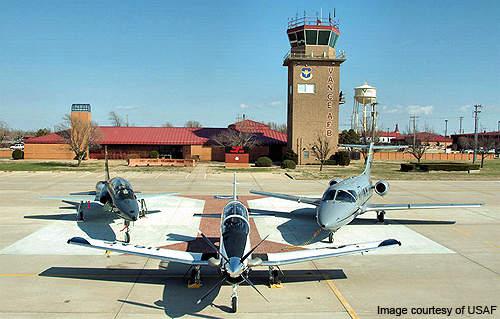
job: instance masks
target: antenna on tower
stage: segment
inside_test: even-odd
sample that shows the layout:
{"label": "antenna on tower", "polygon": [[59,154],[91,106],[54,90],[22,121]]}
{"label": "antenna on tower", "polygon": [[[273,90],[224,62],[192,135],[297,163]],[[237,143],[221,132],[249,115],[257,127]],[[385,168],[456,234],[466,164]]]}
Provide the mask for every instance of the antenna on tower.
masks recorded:
{"label": "antenna on tower", "polygon": [[336,10],[334,7],[333,15],[334,19],[336,16]]}

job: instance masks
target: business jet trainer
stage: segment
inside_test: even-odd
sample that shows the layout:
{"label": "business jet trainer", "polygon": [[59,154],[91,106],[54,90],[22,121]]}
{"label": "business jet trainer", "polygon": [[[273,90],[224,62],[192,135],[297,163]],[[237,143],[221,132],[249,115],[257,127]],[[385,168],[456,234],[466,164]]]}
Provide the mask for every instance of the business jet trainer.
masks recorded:
{"label": "business jet trainer", "polygon": [[481,204],[470,204],[456,203],[444,204],[440,203],[434,204],[370,204],[368,203],[374,192],[381,196],[387,195],[389,189],[389,185],[385,180],[380,180],[373,184],[370,175],[374,149],[381,149],[394,148],[390,146],[376,146],[372,143],[369,145],[341,145],[341,146],[357,148],[369,148],[365,169],[360,175],[351,177],[344,179],[332,179],[329,183],[328,187],[321,198],[314,198],[273,193],[263,191],[251,190],[251,193],[265,196],[272,197],[304,203],[316,206],[316,219],[319,226],[323,229],[329,231],[329,243],[333,242],[334,233],[343,226],[354,220],[357,216],[370,211],[376,211],[378,222],[384,222],[384,218],[386,211],[398,210],[421,209],[460,208],[476,208],[481,206]]}

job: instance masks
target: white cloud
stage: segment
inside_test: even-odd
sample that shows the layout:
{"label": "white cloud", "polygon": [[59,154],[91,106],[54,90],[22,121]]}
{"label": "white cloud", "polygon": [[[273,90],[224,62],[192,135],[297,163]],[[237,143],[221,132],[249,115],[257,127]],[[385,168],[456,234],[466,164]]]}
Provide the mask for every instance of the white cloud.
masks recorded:
{"label": "white cloud", "polygon": [[388,107],[390,106],[383,105],[381,108],[380,112],[386,114],[390,114],[401,113],[403,108],[399,105],[392,107]]}
{"label": "white cloud", "polygon": [[250,107],[250,105],[243,103],[241,103],[240,106],[241,109],[245,109]]}
{"label": "white cloud", "polygon": [[432,114],[433,110],[433,106],[432,105],[426,106],[414,105],[410,105],[406,107],[409,114],[417,115],[420,114],[424,115],[428,115]]}
{"label": "white cloud", "polygon": [[272,101],[268,104],[271,106],[278,106],[282,105],[282,102],[280,101]]}
{"label": "white cloud", "polygon": [[142,107],[138,106],[116,106],[115,109],[118,110],[132,110],[139,109]]}

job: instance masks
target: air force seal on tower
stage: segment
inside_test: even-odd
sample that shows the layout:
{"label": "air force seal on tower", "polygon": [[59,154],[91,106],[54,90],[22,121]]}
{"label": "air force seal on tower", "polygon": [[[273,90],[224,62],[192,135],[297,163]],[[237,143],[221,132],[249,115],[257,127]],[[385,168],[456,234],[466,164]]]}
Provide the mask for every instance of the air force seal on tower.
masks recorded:
{"label": "air force seal on tower", "polygon": [[313,76],[312,72],[312,68],[310,67],[302,67],[300,75],[301,79],[306,80],[308,80],[312,79]]}

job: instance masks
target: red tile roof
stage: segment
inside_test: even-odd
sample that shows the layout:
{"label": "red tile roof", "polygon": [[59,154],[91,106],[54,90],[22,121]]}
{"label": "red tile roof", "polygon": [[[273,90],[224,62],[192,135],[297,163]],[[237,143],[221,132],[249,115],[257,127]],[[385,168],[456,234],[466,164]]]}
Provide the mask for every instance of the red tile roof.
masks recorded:
{"label": "red tile roof", "polygon": [[392,132],[382,131],[377,134],[381,137],[392,137],[394,138],[399,137],[402,135],[398,132]]}
{"label": "red tile roof", "polygon": [[[422,142],[433,142],[448,143],[452,143],[452,139],[438,134],[427,132],[420,132],[416,133],[417,140],[418,140]],[[413,134],[408,134],[406,135],[402,135],[393,139],[392,141],[394,142],[399,141],[404,141],[407,139],[411,139],[413,138]]]}
{"label": "red tile roof", "polygon": [[[202,145],[208,143],[211,137],[227,129],[228,128],[197,128],[175,127],[120,127],[100,126],[99,130],[102,136],[99,143],[103,145],[115,145],[119,144],[124,145]],[[274,144],[285,144],[287,140],[287,135],[283,133],[270,129],[267,125],[249,120],[246,120],[230,125],[229,128],[236,129],[241,131],[255,133],[260,143],[265,145]],[[64,143],[63,138],[57,133],[52,133],[47,135],[39,137],[34,137],[26,140],[26,144],[60,144]]]}

